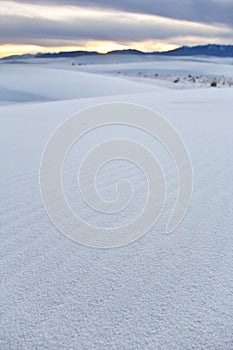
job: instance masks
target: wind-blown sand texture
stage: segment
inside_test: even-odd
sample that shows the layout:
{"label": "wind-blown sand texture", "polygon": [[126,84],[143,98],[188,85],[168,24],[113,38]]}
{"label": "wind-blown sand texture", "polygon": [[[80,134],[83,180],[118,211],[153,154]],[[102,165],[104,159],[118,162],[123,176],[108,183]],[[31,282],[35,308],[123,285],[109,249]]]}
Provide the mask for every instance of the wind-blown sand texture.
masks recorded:
{"label": "wind-blown sand texture", "polygon": [[[233,78],[232,60],[208,59],[169,59],[147,62],[140,61],[127,63],[127,58],[112,57],[110,62],[91,62],[72,65],[73,60],[31,60],[22,64],[0,64],[0,150],[1,154],[0,191],[1,202],[0,213],[1,246],[0,261],[1,283],[0,314],[0,349],[87,349],[164,349],[225,349],[229,350],[233,348],[233,174],[233,114],[233,87],[211,88],[208,83],[198,87],[193,84],[173,83],[173,78],[179,76],[202,76]],[[181,135],[190,153],[194,174],[194,187],[191,205],[183,222],[173,234],[165,236],[164,231],[177,195],[177,178],[174,164],[162,146],[151,138],[130,128],[116,130],[117,135],[130,137],[143,143],[153,151],[160,160],[167,178],[168,194],[163,214],[156,226],[138,241],[119,249],[99,250],[79,245],[59,233],[48,218],[41,201],[39,185],[39,169],[42,152],[50,135],[58,125],[73,113],[93,105],[113,101],[120,101],[136,103],[153,108],[158,111],[171,122]],[[101,173],[97,183],[100,193],[108,200],[115,198],[114,183],[123,176],[130,179],[135,186],[135,197],[128,211],[118,216],[113,225],[125,224],[137,214],[144,202],[146,185],[142,173],[131,164],[120,161],[108,165]],[[64,187],[68,198],[81,217],[101,226],[112,221],[105,215],[101,217],[80,204],[76,181],[78,165],[85,153],[95,144],[115,132],[112,128],[89,136],[73,149],[64,166]],[[138,77],[138,73],[147,74],[156,74],[167,76],[171,79],[149,79]]]}

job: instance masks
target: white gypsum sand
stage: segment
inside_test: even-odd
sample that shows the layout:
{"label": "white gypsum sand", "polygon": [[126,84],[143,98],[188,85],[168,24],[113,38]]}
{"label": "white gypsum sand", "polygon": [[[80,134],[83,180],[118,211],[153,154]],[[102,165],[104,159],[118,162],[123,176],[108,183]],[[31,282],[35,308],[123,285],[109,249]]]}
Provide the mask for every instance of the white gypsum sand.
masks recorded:
{"label": "white gypsum sand", "polygon": [[[232,202],[233,192],[232,178],[233,174],[233,121],[232,114],[233,88],[211,88],[208,83],[196,88],[182,83],[178,86],[172,82],[173,77],[192,75],[233,78],[231,60],[207,59],[202,63],[197,59],[163,59],[147,62],[127,62],[127,58],[115,57],[95,64],[93,56],[88,65],[82,57],[82,65],[71,66],[74,60],[25,60],[23,64],[0,64],[1,171],[0,175],[1,287],[0,349],[212,349],[232,349],[233,345],[233,234],[233,206]],[[139,212],[145,201],[146,185],[142,173],[131,164],[121,161],[110,164],[101,172],[97,182],[100,193],[108,200],[115,198],[114,184],[122,176],[131,180],[135,187],[135,198],[127,211],[112,219],[105,215],[101,216],[85,207],[79,198],[76,181],[78,165],[85,154],[94,144],[115,133],[123,137],[130,137],[143,143],[154,152],[163,166],[168,185],[168,194],[163,214],[156,226],[138,241],[119,249],[99,250],[85,247],[73,242],[58,232],[47,216],[41,201],[39,185],[39,169],[42,152],[50,135],[59,124],[75,112],[94,105],[113,101],[120,101],[137,103],[157,110],[173,124],[184,140],[192,159],[194,174],[194,188],[192,201],[185,219],[173,234],[165,236],[164,231],[177,195],[177,177],[173,162],[160,144],[147,135],[128,128],[109,128],[89,135],[73,148],[64,166],[64,187],[67,197],[74,208],[82,218],[100,226],[125,224]],[[171,81],[155,79],[153,84],[143,77],[134,78],[138,72],[169,76]]]}

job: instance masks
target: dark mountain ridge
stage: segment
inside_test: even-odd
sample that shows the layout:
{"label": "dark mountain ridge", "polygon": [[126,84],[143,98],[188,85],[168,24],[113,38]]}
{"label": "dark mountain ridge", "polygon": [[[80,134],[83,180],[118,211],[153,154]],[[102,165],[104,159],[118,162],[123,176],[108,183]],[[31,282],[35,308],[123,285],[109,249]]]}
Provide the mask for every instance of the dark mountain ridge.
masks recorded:
{"label": "dark mountain ridge", "polygon": [[33,55],[34,54],[15,55],[2,58],[2,60],[20,59],[33,58],[64,58],[69,57],[73,58],[77,57],[88,56],[100,55],[104,56],[109,55],[133,55],[137,56],[140,55],[175,56],[201,56],[224,57],[233,57],[233,45],[225,45],[209,44],[207,45],[202,45],[190,47],[188,46],[183,46],[173,50],[165,52],[144,52],[137,50],[132,49],[124,50],[119,50],[111,51],[105,54],[93,51],[72,51],[68,52],[48,53],[40,53]]}

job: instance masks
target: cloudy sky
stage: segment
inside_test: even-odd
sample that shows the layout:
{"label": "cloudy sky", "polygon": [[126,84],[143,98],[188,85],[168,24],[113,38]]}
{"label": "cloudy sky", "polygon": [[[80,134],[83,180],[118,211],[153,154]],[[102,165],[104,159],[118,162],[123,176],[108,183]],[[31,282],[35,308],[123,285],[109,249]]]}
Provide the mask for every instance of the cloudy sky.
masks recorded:
{"label": "cloudy sky", "polygon": [[6,1],[2,0],[0,4],[0,57],[15,54],[29,52],[48,52],[66,50],[94,50],[105,52],[116,49],[134,48],[146,51],[169,50],[181,45],[191,45],[212,43],[233,44],[233,0],[94,0],[34,0]]}

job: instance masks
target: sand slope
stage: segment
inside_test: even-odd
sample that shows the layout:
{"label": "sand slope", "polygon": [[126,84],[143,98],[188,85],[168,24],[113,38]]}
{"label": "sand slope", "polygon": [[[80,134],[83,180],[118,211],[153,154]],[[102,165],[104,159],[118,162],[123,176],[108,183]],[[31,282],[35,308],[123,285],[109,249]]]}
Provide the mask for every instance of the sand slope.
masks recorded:
{"label": "sand slope", "polygon": [[[1,235],[0,258],[1,288],[0,349],[168,349],[233,349],[233,250],[232,222],[233,212],[232,195],[233,124],[232,113],[233,89],[209,89],[181,90],[162,88],[118,78],[97,76],[49,68],[16,66],[9,70],[1,66],[1,88],[42,97],[46,100],[64,100],[50,102],[24,103],[17,93],[18,102],[9,94],[10,105],[0,107],[0,156],[1,162],[0,185],[0,227]],[[161,161],[168,179],[168,197],[162,217],[156,227],[138,241],[122,248],[110,250],[95,250],[72,242],[57,231],[48,218],[41,202],[39,187],[39,165],[42,152],[49,136],[56,126],[73,113],[86,107],[108,101],[128,101],[154,108],[164,115],[177,129],[182,136],[190,152],[194,171],[194,191],[191,205],[183,224],[171,235],[164,235],[164,230],[176,197],[177,180],[174,166],[169,156],[159,144],[146,135],[141,136],[133,130],[125,130],[125,136],[145,142]],[[100,192],[109,198],[114,194],[109,189],[109,177],[116,178],[119,174],[131,178],[135,184],[137,192],[132,215],[136,213],[143,202],[145,188],[140,173],[129,164],[119,163],[101,174],[98,185]],[[75,183],[69,180],[75,178],[78,162],[93,140],[92,134],[70,157],[64,170],[67,195],[81,216],[95,222],[105,224],[107,218],[101,219],[79,207],[74,191]],[[130,217],[130,213],[118,217],[116,224],[123,223]],[[100,133],[94,140],[100,140],[106,136]],[[81,85],[80,90],[76,90],[77,79]],[[121,129],[116,131],[124,135]],[[19,78],[26,77],[19,83]]]}

